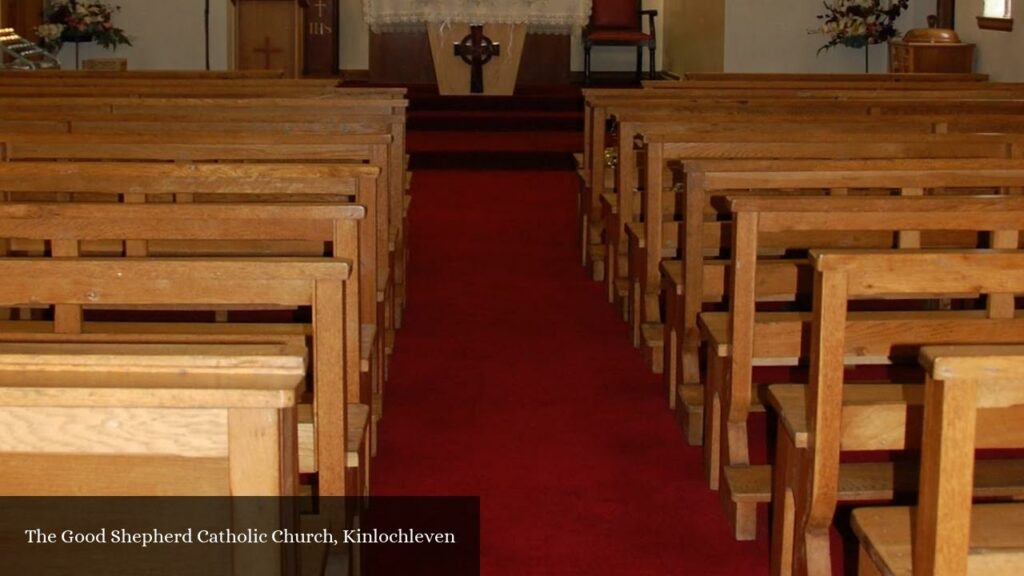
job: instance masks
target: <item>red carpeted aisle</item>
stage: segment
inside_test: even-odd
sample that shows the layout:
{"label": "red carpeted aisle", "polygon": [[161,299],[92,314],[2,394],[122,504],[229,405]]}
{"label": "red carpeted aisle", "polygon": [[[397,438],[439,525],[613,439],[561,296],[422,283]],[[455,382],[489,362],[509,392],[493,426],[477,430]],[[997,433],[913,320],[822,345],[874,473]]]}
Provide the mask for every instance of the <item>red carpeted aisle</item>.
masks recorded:
{"label": "red carpeted aisle", "polygon": [[701,480],[699,450],[687,446],[665,402],[659,377],[650,374],[626,338],[625,329],[603,297],[602,285],[590,281],[578,263],[575,227],[575,174],[562,171],[528,172],[422,171],[414,175],[409,305],[405,325],[399,333],[373,480],[377,495],[480,495],[482,502],[483,575],[590,575],[767,574],[768,550],[765,535],[756,543],[736,543],[730,536],[715,494]]}

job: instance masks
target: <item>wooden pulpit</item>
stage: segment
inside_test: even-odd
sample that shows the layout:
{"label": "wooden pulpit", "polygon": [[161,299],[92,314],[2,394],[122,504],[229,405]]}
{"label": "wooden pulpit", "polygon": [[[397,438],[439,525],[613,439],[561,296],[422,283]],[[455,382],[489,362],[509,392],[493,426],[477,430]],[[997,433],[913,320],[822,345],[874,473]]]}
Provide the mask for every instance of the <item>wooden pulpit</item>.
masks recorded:
{"label": "wooden pulpit", "polygon": [[236,69],[270,69],[285,70],[285,77],[314,76],[331,76],[338,72],[338,0],[233,0],[235,4],[236,56],[235,65]]}
{"label": "wooden pulpit", "polygon": [[299,0],[234,0],[236,4],[235,17],[236,43],[236,68],[244,70],[249,69],[284,69],[286,77],[298,77],[301,67],[302,57],[301,34],[301,12],[302,6]]}

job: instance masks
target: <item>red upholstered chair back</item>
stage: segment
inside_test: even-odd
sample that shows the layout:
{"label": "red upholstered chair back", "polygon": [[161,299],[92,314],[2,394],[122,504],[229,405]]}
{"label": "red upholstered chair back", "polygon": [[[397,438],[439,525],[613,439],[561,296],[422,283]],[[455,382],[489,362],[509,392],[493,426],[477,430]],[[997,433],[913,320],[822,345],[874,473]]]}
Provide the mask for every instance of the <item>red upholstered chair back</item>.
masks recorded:
{"label": "red upholstered chair back", "polygon": [[590,22],[590,27],[596,29],[601,28],[636,29],[640,23],[639,14],[640,2],[636,0],[594,0]]}

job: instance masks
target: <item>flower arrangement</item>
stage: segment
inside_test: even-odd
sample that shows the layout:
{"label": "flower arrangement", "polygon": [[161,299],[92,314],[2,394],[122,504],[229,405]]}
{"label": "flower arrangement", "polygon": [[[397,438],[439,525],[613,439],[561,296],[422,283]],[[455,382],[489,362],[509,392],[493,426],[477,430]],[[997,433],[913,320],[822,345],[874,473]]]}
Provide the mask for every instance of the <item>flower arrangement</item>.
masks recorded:
{"label": "flower arrangement", "polygon": [[908,8],[909,0],[823,0],[826,13],[816,17],[823,22],[819,29],[814,31],[826,35],[830,40],[819,49],[818,53],[839,45],[855,48],[865,48],[870,45],[884,43],[897,36],[898,32],[894,23],[904,10]]}
{"label": "flower arrangement", "polygon": [[120,6],[112,6],[100,1],[88,0],[50,0],[44,11],[44,23],[36,28],[40,45],[49,51],[59,51],[64,42],[94,41],[105,48],[116,50],[119,45],[133,45],[122,29],[114,26],[112,20],[114,14],[120,10]]}

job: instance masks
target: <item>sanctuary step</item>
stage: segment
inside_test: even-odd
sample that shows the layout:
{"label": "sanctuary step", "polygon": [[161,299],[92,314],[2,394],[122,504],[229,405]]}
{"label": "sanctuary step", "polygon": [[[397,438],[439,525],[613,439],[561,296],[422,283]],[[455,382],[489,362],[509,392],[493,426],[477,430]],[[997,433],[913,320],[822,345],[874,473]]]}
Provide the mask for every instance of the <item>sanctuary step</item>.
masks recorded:
{"label": "sanctuary step", "polygon": [[410,169],[573,170],[572,154],[581,151],[583,126],[582,97],[578,87],[567,85],[520,88],[515,96],[440,96],[435,85],[414,85],[409,87],[408,132],[407,150],[411,155]]}

